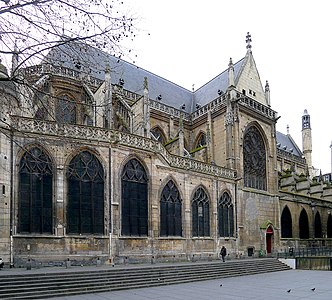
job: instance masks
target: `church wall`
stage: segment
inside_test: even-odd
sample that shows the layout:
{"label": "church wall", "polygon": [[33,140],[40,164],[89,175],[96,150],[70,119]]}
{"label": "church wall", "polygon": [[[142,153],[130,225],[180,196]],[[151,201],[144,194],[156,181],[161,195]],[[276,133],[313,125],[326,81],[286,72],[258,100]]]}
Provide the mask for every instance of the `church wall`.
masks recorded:
{"label": "church wall", "polygon": [[268,226],[271,226],[273,230],[273,236],[274,242],[272,251],[276,250],[278,246],[279,234],[280,236],[279,229],[280,228],[279,221],[279,200],[277,196],[264,192],[251,191],[250,189],[243,189],[238,192],[239,203],[238,208],[239,245],[239,249],[246,250],[253,247],[256,253],[260,250],[266,251],[266,230]]}

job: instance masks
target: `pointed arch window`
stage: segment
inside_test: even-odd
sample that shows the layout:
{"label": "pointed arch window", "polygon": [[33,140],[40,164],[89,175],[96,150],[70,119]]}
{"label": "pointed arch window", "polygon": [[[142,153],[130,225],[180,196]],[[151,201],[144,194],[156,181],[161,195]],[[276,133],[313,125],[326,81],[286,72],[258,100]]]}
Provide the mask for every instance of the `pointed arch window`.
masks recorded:
{"label": "pointed arch window", "polygon": [[281,237],[284,238],[292,238],[292,219],[290,211],[288,207],[289,206],[285,206],[282,212],[281,219]]}
{"label": "pointed arch window", "polygon": [[247,130],[244,136],[243,147],[244,171],[244,186],[261,190],[266,190],[266,151],[263,139],[260,133],[256,127],[252,126],[247,129]]}
{"label": "pointed arch window", "polygon": [[18,226],[18,233],[52,233],[53,203],[52,205],[53,182],[53,166],[50,159],[46,153],[38,147],[34,147],[24,154],[20,161],[19,173]]}
{"label": "pointed arch window", "polygon": [[202,132],[201,132],[198,137],[196,143],[195,148],[199,148],[205,146],[206,146],[207,142],[206,134]]}
{"label": "pointed arch window", "polygon": [[66,95],[63,95],[56,99],[55,108],[55,118],[58,123],[72,124],[76,124],[76,117],[77,119],[76,112],[76,103]]}
{"label": "pointed arch window", "polygon": [[160,205],[160,236],[182,236],[182,202],[179,191],[174,182],[170,180],[163,189],[161,196]]}
{"label": "pointed arch window", "polygon": [[91,153],[87,151],[83,151],[74,157],[69,164],[67,174],[68,193],[67,216],[67,232],[70,234],[104,234],[104,171],[102,166],[98,159]]}
{"label": "pointed arch window", "polygon": [[305,209],[302,209],[301,214],[300,212],[299,225],[299,235],[300,239],[308,239],[309,237],[309,225],[307,211],[306,213]]}
{"label": "pointed arch window", "polygon": [[148,182],[147,175],[141,163],[136,159],[130,159],[124,167],[122,174],[122,235],[133,236],[147,236],[148,232],[148,192],[147,194]]}
{"label": "pointed arch window", "polygon": [[192,201],[192,236],[195,237],[205,237],[210,236],[210,227],[209,204],[209,199],[206,192],[205,191],[202,187],[199,187],[195,192]]}
{"label": "pointed arch window", "polygon": [[234,235],[234,211],[233,202],[232,204],[231,198],[228,192],[224,192],[220,198],[218,202],[218,228],[219,236],[222,237],[233,237]]}
{"label": "pointed arch window", "polygon": [[315,225],[315,231],[314,229],[315,234],[315,238],[322,238],[322,227],[320,213],[317,211],[315,215],[315,221],[314,219]]}
{"label": "pointed arch window", "polygon": [[158,141],[162,144],[164,145],[166,142],[166,138],[164,132],[159,127],[155,127],[149,131],[151,132],[153,138]]}

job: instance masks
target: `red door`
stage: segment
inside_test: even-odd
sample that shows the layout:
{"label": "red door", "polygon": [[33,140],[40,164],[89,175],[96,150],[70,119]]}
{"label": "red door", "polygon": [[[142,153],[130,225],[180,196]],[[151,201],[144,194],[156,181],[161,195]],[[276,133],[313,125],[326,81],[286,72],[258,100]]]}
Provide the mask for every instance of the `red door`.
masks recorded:
{"label": "red door", "polygon": [[267,254],[270,254],[272,250],[272,242],[273,230],[271,226],[269,226],[266,231],[266,246]]}

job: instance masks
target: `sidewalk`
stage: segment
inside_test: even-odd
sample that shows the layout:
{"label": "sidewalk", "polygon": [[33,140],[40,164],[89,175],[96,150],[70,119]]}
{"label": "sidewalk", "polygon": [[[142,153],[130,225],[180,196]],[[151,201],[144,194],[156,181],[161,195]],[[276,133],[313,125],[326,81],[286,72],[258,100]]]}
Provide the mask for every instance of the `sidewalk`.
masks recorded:
{"label": "sidewalk", "polygon": [[[83,295],[50,298],[56,300],[135,300],[165,300],[169,299],[184,300],[243,300],[247,299],[264,300],[302,299],[319,300],[332,300],[332,272],[328,271],[313,271],[291,270],[278,272],[228,278],[217,280],[202,281],[183,284],[165,286],[118,291],[96,294],[81,294]],[[311,288],[315,288],[314,292]]]}

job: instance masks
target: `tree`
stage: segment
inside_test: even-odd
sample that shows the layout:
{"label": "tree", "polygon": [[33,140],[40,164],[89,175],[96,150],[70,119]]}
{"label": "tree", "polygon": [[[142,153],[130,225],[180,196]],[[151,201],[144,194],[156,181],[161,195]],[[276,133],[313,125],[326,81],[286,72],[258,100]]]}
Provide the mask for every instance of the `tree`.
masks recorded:
{"label": "tree", "polygon": [[0,0],[0,57],[8,68],[11,64],[11,72],[9,78],[0,78],[2,81],[6,80],[18,82],[22,82],[18,75],[20,69],[39,63],[45,59],[45,55],[52,49],[57,46],[74,42],[81,42],[100,49],[106,52],[120,57],[130,50],[121,48],[120,42],[127,37],[133,39],[134,35],[135,37],[133,19],[125,10],[124,2],[119,0],[15,0]]}

